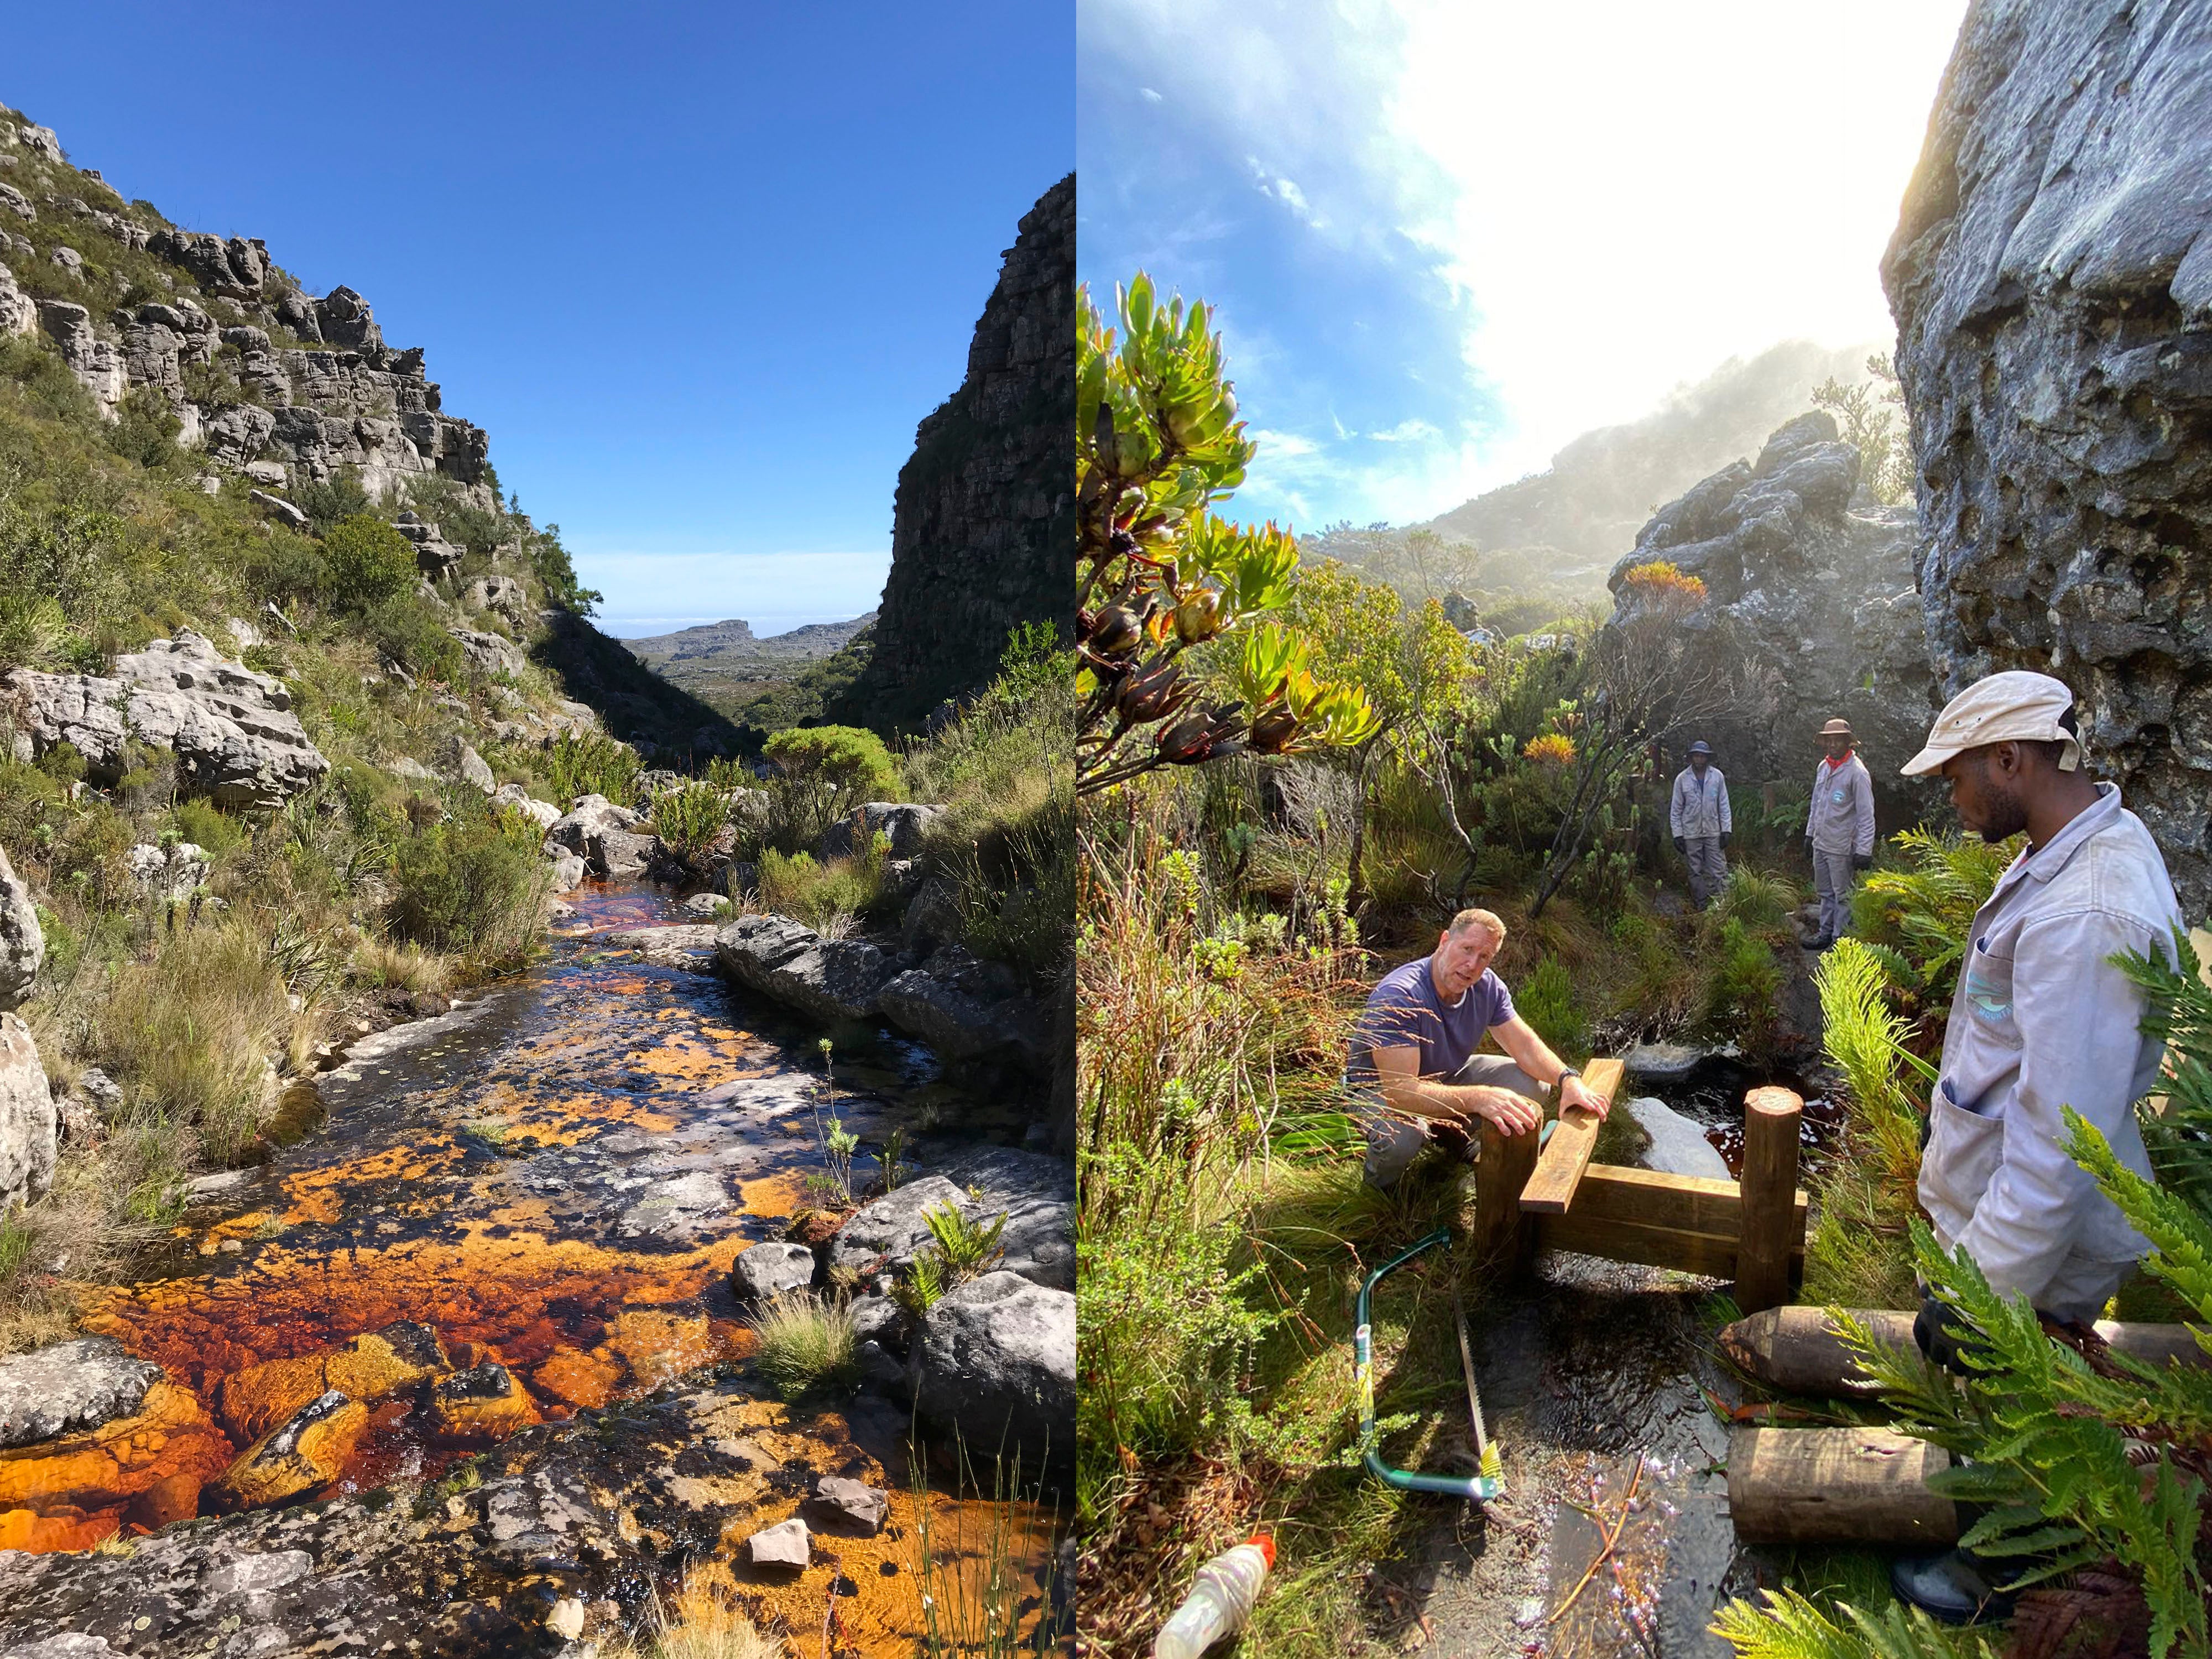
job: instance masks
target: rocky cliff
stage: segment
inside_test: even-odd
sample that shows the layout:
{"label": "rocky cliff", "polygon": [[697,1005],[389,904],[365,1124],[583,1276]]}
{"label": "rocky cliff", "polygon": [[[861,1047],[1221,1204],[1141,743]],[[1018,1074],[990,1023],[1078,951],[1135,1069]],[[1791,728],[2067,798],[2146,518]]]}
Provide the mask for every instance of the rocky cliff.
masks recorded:
{"label": "rocky cliff", "polygon": [[1918,570],[1930,658],[1946,693],[1992,670],[2024,666],[2056,673],[2076,690],[2093,766],[2115,779],[2160,842],[2192,920],[2212,905],[2212,4],[2204,0],[2062,0],[2033,7],[1976,0],[1963,25],[1882,270],[1900,335],[1896,362],[1910,409],[1925,543]]}
{"label": "rocky cliff", "polygon": [[1850,720],[1875,782],[1884,830],[1910,826],[1927,810],[1927,789],[1899,778],[1896,768],[1920,746],[1936,706],[1912,584],[1913,522],[1908,510],[1850,510],[1861,459],[1826,413],[1812,413],[1790,422],[1771,435],[1755,460],[1736,460],[1658,511],[1608,579],[1617,594],[1630,567],[1652,559],[1668,562],[1706,583],[1707,597],[1686,625],[1711,633],[1714,650],[1768,670],[1780,697],[1771,721],[1716,721],[1701,734],[1717,749],[1721,767],[1739,786],[1777,780],[1808,785],[1821,755],[1814,733],[1829,717]]}
{"label": "rocky cliff", "polygon": [[1073,173],[1052,187],[1024,217],[972,339],[965,380],[956,392],[919,425],[915,452],[898,476],[891,559],[869,664],[830,712],[831,719],[886,728],[916,725],[938,702],[988,682],[1015,624],[1043,619],[1067,637],[1073,628],[1074,355],[1073,349],[1076,187]]}

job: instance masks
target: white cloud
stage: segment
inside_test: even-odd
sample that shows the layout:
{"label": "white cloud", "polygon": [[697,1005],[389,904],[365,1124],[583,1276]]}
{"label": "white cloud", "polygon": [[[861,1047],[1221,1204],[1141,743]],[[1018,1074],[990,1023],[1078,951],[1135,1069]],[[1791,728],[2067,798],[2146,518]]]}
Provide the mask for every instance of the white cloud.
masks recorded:
{"label": "white cloud", "polygon": [[754,553],[578,553],[574,556],[581,583],[604,592],[598,623],[616,637],[635,637],[732,617],[745,619],[762,637],[812,623],[847,620],[877,606],[890,561],[888,552],[834,551]]}
{"label": "white cloud", "polygon": [[1141,87],[1137,89],[1140,96],[1149,102],[1158,104],[1164,102],[1164,95],[1155,89],[1148,87]]}
{"label": "white cloud", "polygon": [[1260,443],[1263,453],[1276,459],[1294,459],[1316,453],[1321,447],[1316,441],[1297,434],[1265,429],[1249,429],[1246,436]]}
{"label": "white cloud", "polygon": [[1440,436],[1440,429],[1425,421],[1417,418],[1409,418],[1386,430],[1378,430],[1367,434],[1374,441],[1385,442],[1413,442]]}
{"label": "white cloud", "polygon": [[[1966,0],[1869,0],[1848,11],[1732,0],[1656,8],[1642,0],[1546,8],[1491,0],[1340,0],[1326,8],[1224,0],[1088,0],[1079,10],[1079,52],[1167,88],[1179,109],[1210,112],[1223,153],[1246,159],[1255,183],[1340,247],[1365,253],[1420,291],[1408,264],[1420,262],[1458,305],[1459,374],[1471,412],[1492,396],[1503,414],[1497,428],[1418,433],[1380,421],[1395,440],[1385,469],[1358,471],[1359,495],[1395,518],[1424,517],[1537,467],[1579,432],[1638,416],[1725,361],[1800,336],[1837,346],[1890,336],[1878,270]],[[1311,431],[1325,419],[1348,437],[1332,409],[1270,407],[1263,412],[1279,428]],[[1263,454],[1255,482],[1329,465],[1326,453]],[[1271,319],[1248,313],[1227,320],[1264,337]],[[1263,383],[1232,343],[1231,371]]]}

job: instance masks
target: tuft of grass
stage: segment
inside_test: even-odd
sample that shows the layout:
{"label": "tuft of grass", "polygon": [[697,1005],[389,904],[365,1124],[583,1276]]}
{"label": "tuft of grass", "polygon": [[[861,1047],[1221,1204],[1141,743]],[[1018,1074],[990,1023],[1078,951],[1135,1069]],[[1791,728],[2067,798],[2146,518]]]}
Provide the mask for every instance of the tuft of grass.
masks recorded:
{"label": "tuft of grass", "polygon": [[663,790],[652,803],[651,828],[662,842],[680,856],[688,859],[705,849],[721,832],[730,817],[727,802],[722,792],[710,784],[696,783]]}
{"label": "tuft of grass", "polygon": [[849,1385],[856,1375],[856,1331],[850,1307],[806,1291],[772,1298],[747,1322],[759,1340],[755,1360],[757,1370],[783,1399],[793,1401],[813,1391]]}
{"label": "tuft of grass", "polygon": [[392,875],[397,890],[387,912],[396,934],[428,949],[463,952],[471,967],[481,972],[518,965],[538,948],[551,878],[536,825],[519,813],[496,812],[463,802],[447,821],[420,825],[394,848]]}
{"label": "tuft of grass", "polygon": [[656,1592],[652,1601],[647,1634],[599,1644],[600,1659],[782,1659],[788,1649],[783,1640],[763,1632],[740,1607],[704,1586],[687,1583],[678,1595],[672,1612],[663,1607]]}
{"label": "tuft of grass", "polygon": [[797,918],[826,936],[843,938],[852,932],[857,917],[874,905],[883,890],[884,854],[879,848],[872,847],[865,853],[819,863],[806,851],[787,855],[769,848],[759,860],[757,881],[761,903],[765,910]]}
{"label": "tuft of grass", "polygon": [[450,985],[455,964],[452,958],[423,949],[411,941],[391,941],[374,935],[365,937],[356,945],[351,962],[351,973],[368,985],[396,988],[416,994],[445,992]]}
{"label": "tuft of grass", "polygon": [[[916,1523],[910,1534],[909,1567],[918,1582],[922,1620],[918,1659],[1010,1659],[1054,1652],[1072,1632],[1062,1627],[1073,1586],[1056,1583],[1056,1558],[1021,1525],[1015,1501],[1023,1495],[1018,1458],[995,1468],[992,1496],[955,1498],[949,1533],[938,1516],[939,1499],[926,1486],[921,1456],[909,1462]],[[963,1475],[969,1474],[964,1447],[955,1449]]]}

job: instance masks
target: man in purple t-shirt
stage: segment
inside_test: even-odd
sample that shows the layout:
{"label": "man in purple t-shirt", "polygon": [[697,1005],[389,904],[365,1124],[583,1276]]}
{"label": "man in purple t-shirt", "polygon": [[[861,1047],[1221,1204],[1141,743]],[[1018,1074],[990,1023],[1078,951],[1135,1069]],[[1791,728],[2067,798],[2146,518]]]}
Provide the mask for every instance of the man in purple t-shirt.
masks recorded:
{"label": "man in purple t-shirt", "polygon": [[[1441,1124],[1464,1133],[1485,1118],[1510,1135],[1540,1132],[1547,1090],[1556,1085],[1561,1108],[1580,1104],[1602,1118],[1610,1099],[1592,1091],[1515,1011],[1509,990],[1489,967],[1507,934],[1503,921],[1488,910],[1468,909],[1455,915],[1431,955],[1396,968],[1379,981],[1353,1033],[1345,1081],[1355,1095],[1367,1140],[1366,1179],[1385,1191],[1394,1186]],[[1476,1054],[1486,1033],[1495,1034],[1503,1055]]]}

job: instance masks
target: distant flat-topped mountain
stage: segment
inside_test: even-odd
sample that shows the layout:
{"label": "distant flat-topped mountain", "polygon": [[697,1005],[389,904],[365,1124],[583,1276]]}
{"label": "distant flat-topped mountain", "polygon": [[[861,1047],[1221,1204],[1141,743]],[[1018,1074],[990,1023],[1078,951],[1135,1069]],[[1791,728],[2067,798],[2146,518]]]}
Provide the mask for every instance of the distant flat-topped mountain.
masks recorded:
{"label": "distant flat-topped mountain", "polygon": [[662,635],[627,640],[623,643],[641,659],[657,666],[678,662],[696,667],[735,667],[741,660],[746,664],[806,660],[829,655],[846,645],[856,633],[877,617],[874,610],[848,621],[812,623],[769,637],[756,636],[746,619],[731,618]]}

